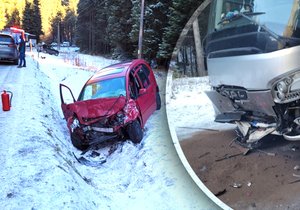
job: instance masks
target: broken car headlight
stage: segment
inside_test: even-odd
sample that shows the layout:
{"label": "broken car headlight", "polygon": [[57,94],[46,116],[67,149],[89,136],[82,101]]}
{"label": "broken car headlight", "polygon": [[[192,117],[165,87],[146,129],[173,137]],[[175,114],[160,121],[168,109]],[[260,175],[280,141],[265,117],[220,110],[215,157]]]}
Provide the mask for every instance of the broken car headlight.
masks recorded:
{"label": "broken car headlight", "polygon": [[74,129],[77,129],[75,128],[79,127],[80,124],[78,119],[76,118],[75,117],[71,125],[70,126],[73,133]]}
{"label": "broken car headlight", "polygon": [[117,121],[120,123],[124,122],[125,114],[122,112],[118,112],[116,116]]}

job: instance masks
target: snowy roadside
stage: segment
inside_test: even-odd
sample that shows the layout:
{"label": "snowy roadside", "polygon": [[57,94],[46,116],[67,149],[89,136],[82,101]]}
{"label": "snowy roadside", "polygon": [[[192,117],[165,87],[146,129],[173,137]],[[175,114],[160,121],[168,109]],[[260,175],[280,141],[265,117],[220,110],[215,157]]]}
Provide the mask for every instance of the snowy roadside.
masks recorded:
{"label": "snowy roadside", "polygon": [[232,128],[232,125],[227,124],[223,124],[214,122],[214,112],[213,105],[205,93],[205,91],[210,90],[209,81],[208,77],[196,77],[194,78],[177,78],[172,81],[169,104],[167,104],[168,114],[168,119],[171,124],[175,129],[178,136],[179,140],[189,137],[194,133],[205,129],[222,130]]}
{"label": "snowy roadside", "polygon": [[[71,145],[68,131],[60,109],[60,102],[58,84],[62,82],[68,85],[74,92],[76,97],[85,81],[92,75],[93,71],[84,71],[65,62],[63,55],[57,57],[48,55],[43,59],[34,54],[35,61],[28,58],[28,66],[19,78],[23,81],[18,83],[17,89],[22,90],[16,96],[15,104],[21,104],[22,106],[15,105],[13,112],[5,113],[16,123],[11,123],[2,134],[1,139],[10,139],[10,143],[1,149],[7,154],[0,159],[5,166],[0,172],[3,188],[3,194],[0,199],[0,203],[3,209],[19,209],[25,207],[29,209],[216,209],[217,207],[209,202],[208,198],[198,189],[183,167],[176,153],[169,134],[164,105],[160,111],[155,112],[146,125],[145,136],[141,145],[134,145],[128,141],[116,145],[115,150],[112,154],[108,155],[107,148],[103,148],[96,152],[106,155],[106,162],[98,167],[88,167],[77,162],[73,155],[79,156],[80,152]],[[164,86],[166,77],[166,73],[158,72],[156,76],[162,93],[164,93]],[[99,69],[117,61],[97,58],[96,65]],[[25,95],[30,95],[30,100],[24,100]],[[15,129],[17,132],[8,132]],[[90,62],[89,57],[86,62]]]}

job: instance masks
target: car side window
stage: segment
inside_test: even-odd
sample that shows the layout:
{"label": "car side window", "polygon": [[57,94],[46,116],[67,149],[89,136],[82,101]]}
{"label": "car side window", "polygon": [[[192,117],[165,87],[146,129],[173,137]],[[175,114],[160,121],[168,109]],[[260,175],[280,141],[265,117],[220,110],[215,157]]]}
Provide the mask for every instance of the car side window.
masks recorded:
{"label": "car side window", "polygon": [[133,99],[137,99],[139,90],[141,88],[139,83],[136,77],[135,77],[133,72],[131,72],[129,78],[129,87],[130,97]]}
{"label": "car side window", "polygon": [[139,77],[144,88],[147,88],[150,84],[149,76],[150,72],[148,68],[144,65],[141,65],[141,66],[137,73],[138,77]]}
{"label": "car side window", "polygon": [[144,72],[147,76],[148,78],[150,74],[150,69],[149,71],[148,67],[143,64],[142,63],[142,68]]}

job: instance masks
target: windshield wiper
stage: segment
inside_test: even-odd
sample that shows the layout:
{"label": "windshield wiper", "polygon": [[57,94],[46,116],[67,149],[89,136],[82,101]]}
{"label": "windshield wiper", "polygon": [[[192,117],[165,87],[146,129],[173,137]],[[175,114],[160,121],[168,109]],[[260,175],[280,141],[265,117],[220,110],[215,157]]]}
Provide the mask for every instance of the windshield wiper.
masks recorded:
{"label": "windshield wiper", "polygon": [[241,13],[233,13],[233,15],[232,16],[226,17],[219,22],[218,25],[219,25],[227,21],[231,22],[232,21],[240,19],[241,17],[245,17],[246,19],[250,18],[251,20],[249,21],[253,22],[251,18],[249,17],[254,16],[265,14],[265,12],[243,12],[245,13],[239,12]]}

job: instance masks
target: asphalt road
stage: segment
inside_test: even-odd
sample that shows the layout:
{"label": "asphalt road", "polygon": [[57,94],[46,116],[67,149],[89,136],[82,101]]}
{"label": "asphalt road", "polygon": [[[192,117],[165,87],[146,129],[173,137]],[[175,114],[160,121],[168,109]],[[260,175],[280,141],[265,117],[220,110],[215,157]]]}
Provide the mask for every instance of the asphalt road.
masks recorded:
{"label": "asphalt road", "polygon": [[205,131],[195,132],[192,136],[180,142],[183,151],[191,166],[200,179],[214,194],[218,194],[219,199],[235,209],[300,209],[300,203],[298,198],[299,192],[299,180],[300,172],[299,166],[300,160],[300,142],[289,142],[278,136],[274,136],[270,135],[264,138],[260,150],[256,150],[249,152],[246,156],[242,155],[243,151],[234,145],[230,147],[232,140],[236,136],[234,130],[212,131]]}

